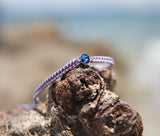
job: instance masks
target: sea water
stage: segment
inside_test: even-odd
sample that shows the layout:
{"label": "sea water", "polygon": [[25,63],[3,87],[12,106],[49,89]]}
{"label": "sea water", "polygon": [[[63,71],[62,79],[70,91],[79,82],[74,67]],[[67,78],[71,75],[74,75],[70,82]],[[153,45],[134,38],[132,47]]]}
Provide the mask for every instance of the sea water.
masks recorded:
{"label": "sea water", "polygon": [[158,17],[137,17],[139,18],[133,17],[125,17],[127,18],[122,17],[122,18],[118,17],[108,18],[103,17],[99,18],[66,18],[60,22],[61,25],[67,38],[68,38],[72,41],[91,41],[95,40],[112,41],[116,44],[122,47],[126,48],[131,47],[135,48],[145,46],[146,43],[151,40],[157,38],[155,39],[160,38],[160,18]]}

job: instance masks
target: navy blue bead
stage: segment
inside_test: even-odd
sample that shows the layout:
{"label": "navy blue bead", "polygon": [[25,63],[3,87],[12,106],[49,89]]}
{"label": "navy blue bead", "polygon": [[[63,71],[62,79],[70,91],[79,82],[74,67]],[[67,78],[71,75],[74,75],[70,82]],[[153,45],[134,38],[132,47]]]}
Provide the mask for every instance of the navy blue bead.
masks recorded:
{"label": "navy blue bead", "polygon": [[90,61],[90,57],[86,54],[82,54],[80,60],[81,58],[81,62],[84,64],[88,64]]}

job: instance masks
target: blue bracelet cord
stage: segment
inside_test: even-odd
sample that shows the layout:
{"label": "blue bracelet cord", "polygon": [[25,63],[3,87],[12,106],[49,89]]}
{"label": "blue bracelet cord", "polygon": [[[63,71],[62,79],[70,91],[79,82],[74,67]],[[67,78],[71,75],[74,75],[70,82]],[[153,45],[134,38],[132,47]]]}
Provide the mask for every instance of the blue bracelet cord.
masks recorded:
{"label": "blue bracelet cord", "polygon": [[62,67],[54,73],[48,77],[37,87],[33,93],[33,100],[37,103],[39,103],[40,102],[38,96],[44,89],[59,78],[66,73],[72,69],[80,63],[80,60],[78,56],[77,58],[76,58],[72,60],[64,66]]}
{"label": "blue bracelet cord", "polygon": [[54,73],[48,77],[37,87],[33,93],[33,98],[34,102],[38,104],[39,102],[40,104],[40,101],[38,95],[48,86],[59,78],[61,77],[69,71],[71,70],[79,64],[81,63],[85,64],[92,63],[108,63],[112,65],[110,66],[114,66],[115,65],[114,60],[113,58],[105,56],[96,56],[90,57],[86,54],[82,54],[81,56],[76,58],[72,60],[64,66],[62,67]]}

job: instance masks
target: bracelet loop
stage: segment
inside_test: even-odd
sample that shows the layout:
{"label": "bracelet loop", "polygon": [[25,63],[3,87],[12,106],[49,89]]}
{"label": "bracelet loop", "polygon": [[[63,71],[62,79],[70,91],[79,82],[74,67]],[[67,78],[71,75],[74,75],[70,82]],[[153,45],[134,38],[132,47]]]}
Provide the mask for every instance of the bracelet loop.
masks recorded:
{"label": "bracelet loop", "polygon": [[48,77],[37,87],[33,93],[33,99],[35,103],[40,103],[38,95],[48,86],[59,78],[61,77],[69,71],[71,70],[79,64],[82,63],[86,65],[90,63],[107,63],[111,64],[111,67],[115,65],[114,59],[112,57],[102,56],[94,56],[90,57],[86,54],[82,54],[82,55],[72,60],[68,63],[62,67],[54,73],[52,74]]}

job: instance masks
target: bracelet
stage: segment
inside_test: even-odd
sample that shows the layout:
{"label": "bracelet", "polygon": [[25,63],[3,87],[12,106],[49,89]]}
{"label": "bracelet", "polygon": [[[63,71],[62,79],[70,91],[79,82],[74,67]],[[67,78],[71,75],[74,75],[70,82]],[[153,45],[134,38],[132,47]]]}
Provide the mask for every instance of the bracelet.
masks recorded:
{"label": "bracelet", "polygon": [[40,103],[40,101],[38,95],[48,86],[59,78],[61,77],[69,71],[71,70],[79,64],[81,63],[87,65],[85,64],[92,63],[108,63],[112,65],[110,66],[114,66],[115,64],[114,59],[112,57],[102,56],[94,56],[90,57],[86,54],[82,54],[82,55],[72,60],[68,63],[62,67],[54,73],[48,77],[37,87],[33,93],[33,99],[35,103]]}

